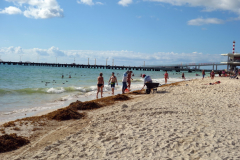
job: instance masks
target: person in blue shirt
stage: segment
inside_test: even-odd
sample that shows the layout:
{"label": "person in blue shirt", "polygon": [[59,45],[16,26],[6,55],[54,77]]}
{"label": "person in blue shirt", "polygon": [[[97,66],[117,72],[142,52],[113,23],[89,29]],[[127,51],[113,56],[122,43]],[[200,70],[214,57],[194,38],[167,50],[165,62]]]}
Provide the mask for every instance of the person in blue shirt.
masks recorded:
{"label": "person in blue shirt", "polygon": [[125,89],[127,89],[127,76],[129,72],[130,71],[126,71],[123,75],[122,84],[122,94],[124,94],[125,93]]}
{"label": "person in blue shirt", "polygon": [[145,83],[152,83],[152,80],[150,76],[144,74],[143,73],[142,78],[144,78],[144,85],[142,89],[141,90],[145,87]]}

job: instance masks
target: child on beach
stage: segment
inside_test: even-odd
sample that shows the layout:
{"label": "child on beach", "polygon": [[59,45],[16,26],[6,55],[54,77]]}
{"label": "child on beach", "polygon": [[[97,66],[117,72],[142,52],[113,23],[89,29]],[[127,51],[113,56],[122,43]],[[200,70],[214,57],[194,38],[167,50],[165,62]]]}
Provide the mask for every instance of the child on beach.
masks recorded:
{"label": "child on beach", "polygon": [[101,98],[104,96],[102,96],[104,84],[104,78],[101,76],[103,75],[101,72],[99,78],[98,76],[97,89],[97,93],[96,98],[98,98],[98,94],[101,89]]}
{"label": "child on beach", "polygon": [[111,83],[112,95],[114,95],[114,92],[115,84],[116,82],[118,86],[118,84],[117,79],[115,75],[114,76],[114,72],[112,72],[112,75],[109,80],[109,83]]}

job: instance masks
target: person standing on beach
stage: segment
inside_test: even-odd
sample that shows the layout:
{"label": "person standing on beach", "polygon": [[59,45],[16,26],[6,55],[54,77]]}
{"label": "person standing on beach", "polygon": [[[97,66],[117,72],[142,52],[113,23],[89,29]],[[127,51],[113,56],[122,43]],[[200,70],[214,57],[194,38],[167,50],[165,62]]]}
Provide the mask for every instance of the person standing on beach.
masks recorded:
{"label": "person standing on beach", "polygon": [[185,81],[185,76],[183,71],[182,75],[182,79],[184,79]]}
{"label": "person standing on beach", "polygon": [[164,75],[165,81],[165,85],[167,83],[167,79],[169,79],[169,77],[167,71],[166,71]]}
{"label": "person standing on beach", "polygon": [[211,79],[214,79],[215,74],[213,70],[212,70],[211,74],[210,72]]}
{"label": "person standing on beach", "polygon": [[132,71],[129,71],[127,78],[127,81],[128,85],[127,86],[130,91],[131,80],[134,80],[130,77],[132,76]]}
{"label": "person standing on beach", "polygon": [[100,91],[101,89],[101,98],[104,96],[102,96],[104,84],[104,78],[101,76],[103,75],[101,72],[99,78],[98,76],[97,89],[97,93],[96,98],[98,98],[98,94]]}
{"label": "person standing on beach", "polygon": [[117,79],[115,75],[114,76],[114,72],[112,72],[112,75],[109,80],[109,83],[111,83],[112,95],[114,95],[114,92],[115,84],[116,82],[118,86],[118,84]]}
{"label": "person standing on beach", "polygon": [[202,78],[203,76],[202,81],[204,79],[205,75],[205,70],[202,70]]}
{"label": "person standing on beach", "polygon": [[127,89],[127,76],[129,72],[130,71],[126,71],[123,75],[122,82],[122,94],[126,93],[125,92],[125,89]]}

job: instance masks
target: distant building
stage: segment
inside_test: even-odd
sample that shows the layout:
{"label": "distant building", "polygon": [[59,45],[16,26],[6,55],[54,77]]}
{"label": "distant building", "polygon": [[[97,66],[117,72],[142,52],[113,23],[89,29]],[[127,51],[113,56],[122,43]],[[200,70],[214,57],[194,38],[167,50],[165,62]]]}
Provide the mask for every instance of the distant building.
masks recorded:
{"label": "distant building", "polygon": [[220,54],[223,56],[228,56],[228,58],[227,62],[220,62],[225,64],[227,65],[227,69],[228,71],[232,71],[236,69],[238,65],[239,67],[240,65],[240,53],[230,53],[226,54]]}

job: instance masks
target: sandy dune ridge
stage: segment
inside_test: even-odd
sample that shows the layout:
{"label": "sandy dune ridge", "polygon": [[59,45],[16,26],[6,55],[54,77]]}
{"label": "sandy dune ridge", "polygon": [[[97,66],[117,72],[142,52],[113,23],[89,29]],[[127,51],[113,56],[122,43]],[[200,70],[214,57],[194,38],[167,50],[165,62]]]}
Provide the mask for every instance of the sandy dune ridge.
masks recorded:
{"label": "sandy dune ridge", "polygon": [[[175,159],[223,159],[240,159],[240,81],[236,79],[230,79],[221,77],[217,77],[213,80],[209,80],[211,79],[186,81],[176,86],[163,87],[159,87],[157,93],[153,94],[136,95],[133,99],[128,101],[117,103],[113,105],[88,112],[89,120],[85,127],[77,129],[75,133],[57,141],[50,145],[40,147],[34,150],[27,150],[27,146],[23,147],[24,151],[18,154],[11,153],[2,155],[2,159],[94,159]],[[204,85],[217,81],[221,81],[221,84],[209,85]],[[80,121],[70,122],[74,125],[81,125]]]}

